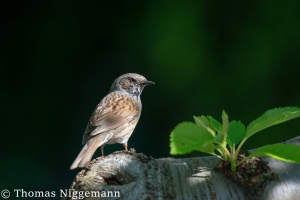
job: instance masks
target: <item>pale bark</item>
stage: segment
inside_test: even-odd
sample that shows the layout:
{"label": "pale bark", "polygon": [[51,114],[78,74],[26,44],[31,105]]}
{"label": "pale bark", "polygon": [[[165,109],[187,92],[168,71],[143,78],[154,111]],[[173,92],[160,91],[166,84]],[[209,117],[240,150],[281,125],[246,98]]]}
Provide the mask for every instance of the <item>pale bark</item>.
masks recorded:
{"label": "pale bark", "polygon": [[[225,200],[246,199],[283,200],[300,199],[300,165],[280,161],[267,157],[263,157],[263,160],[268,161],[271,168],[278,176],[278,180],[270,182],[265,189],[261,197],[253,196],[243,190],[243,189],[220,172],[214,170],[214,166],[219,162],[218,158],[210,156],[206,157],[173,159],[175,158],[162,158],[158,159],[150,158],[140,153],[122,151],[114,153],[105,157],[100,157],[92,161],[87,169],[82,170],[75,178],[71,188],[77,191],[120,191],[120,199],[126,199],[130,200],[139,199],[215,199]],[[300,146],[300,136],[285,142]],[[98,197],[85,197],[85,199],[102,199]],[[108,198],[112,200],[118,198]]]}

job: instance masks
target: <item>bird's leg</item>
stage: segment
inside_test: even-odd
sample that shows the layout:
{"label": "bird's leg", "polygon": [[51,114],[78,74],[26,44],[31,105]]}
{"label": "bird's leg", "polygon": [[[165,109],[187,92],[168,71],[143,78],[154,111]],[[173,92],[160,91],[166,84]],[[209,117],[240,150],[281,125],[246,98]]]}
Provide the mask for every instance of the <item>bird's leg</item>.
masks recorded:
{"label": "bird's leg", "polygon": [[126,151],[128,151],[127,144],[125,142],[123,145]]}
{"label": "bird's leg", "polygon": [[104,156],[104,149],[105,145],[102,145],[101,147],[101,151],[103,158]]}

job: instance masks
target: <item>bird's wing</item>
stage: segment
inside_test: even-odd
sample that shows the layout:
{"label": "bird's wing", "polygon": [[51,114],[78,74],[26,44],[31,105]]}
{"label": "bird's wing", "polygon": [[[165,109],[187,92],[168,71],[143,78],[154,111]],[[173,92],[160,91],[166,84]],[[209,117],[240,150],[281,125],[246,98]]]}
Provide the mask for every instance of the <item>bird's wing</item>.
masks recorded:
{"label": "bird's wing", "polygon": [[105,97],[98,105],[92,115],[88,124],[85,132],[83,138],[83,144],[86,143],[90,136],[94,136],[102,133],[119,127],[139,117],[140,112],[141,108],[139,106],[138,102],[129,96],[120,94],[121,93],[112,92]]}

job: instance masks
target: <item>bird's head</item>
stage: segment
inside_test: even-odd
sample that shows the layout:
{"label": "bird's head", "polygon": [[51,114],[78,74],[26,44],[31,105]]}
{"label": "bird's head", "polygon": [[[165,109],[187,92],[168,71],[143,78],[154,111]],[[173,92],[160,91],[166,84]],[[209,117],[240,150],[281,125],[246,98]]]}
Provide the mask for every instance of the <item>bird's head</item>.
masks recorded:
{"label": "bird's head", "polygon": [[156,83],[149,81],[143,76],[135,73],[129,73],[122,75],[116,79],[113,83],[109,92],[118,91],[124,92],[132,96],[136,96],[138,97],[142,92],[142,91],[146,85],[151,85]]}

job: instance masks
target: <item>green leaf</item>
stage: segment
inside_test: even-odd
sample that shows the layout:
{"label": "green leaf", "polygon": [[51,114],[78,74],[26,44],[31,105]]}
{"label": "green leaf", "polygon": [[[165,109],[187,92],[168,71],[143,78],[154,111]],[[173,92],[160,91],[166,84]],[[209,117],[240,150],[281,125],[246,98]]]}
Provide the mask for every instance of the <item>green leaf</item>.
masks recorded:
{"label": "green leaf", "polygon": [[207,145],[212,141],[214,137],[207,130],[202,127],[190,122],[183,122],[176,126],[174,130],[171,132],[170,139],[171,155],[191,153],[190,152],[192,151],[203,147],[203,148]]}
{"label": "green leaf", "polygon": [[202,117],[198,117],[194,116],[193,117],[197,125],[202,126],[204,128],[206,128],[206,126],[202,119],[200,118]]}
{"label": "green leaf", "polygon": [[226,146],[226,144],[223,144],[226,138],[224,137],[226,136],[223,131],[222,131],[218,133],[214,139],[215,142],[220,143]]}
{"label": "green leaf", "polygon": [[249,158],[255,156],[269,156],[273,158],[287,162],[299,163],[300,165],[300,146],[298,146],[291,144],[273,144],[275,145],[270,145],[263,147],[248,155],[247,158]]}
{"label": "green leaf", "polygon": [[228,118],[228,116],[224,110],[222,112],[222,130],[223,132],[227,132],[228,130],[229,123]]}
{"label": "green leaf", "polygon": [[244,138],[245,134],[245,128],[244,124],[239,121],[234,121],[236,120],[229,122],[229,126],[227,134],[228,134],[227,141],[228,144],[232,149],[234,144],[236,145]]}
{"label": "green leaf", "polygon": [[199,117],[193,116],[194,119],[197,125],[201,126],[211,133],[214,137],[215,136],[215,132],[213,131],[214,129],[212,125],[206,117],[202,115],[203,116]]}
{"label": "green leaf", "polygon": [[222,124],[216,120],[212,117],[211,116],[207,116],[207,117],[213,126],[214,128],[217,132],[221,132],[222,130]]}
{"label": "green leaf", "polygon": [[214,152],[215,147],[213,143],[211,142],[207,142],[209,143],[202,144],[204,145],[200,147],[195,149],[195,150],[207,153],[214,155],[216,155]]}
{"label": "green leaf", "polygon": [[245,136],[248,138],[254,134],[264,129],[277,124],[290,120],[295,118],[300,117],[300,109],[296,107],[287,107],[283,108],[276,108],[268,111],[258,118],[250,123],[247,128]]}

